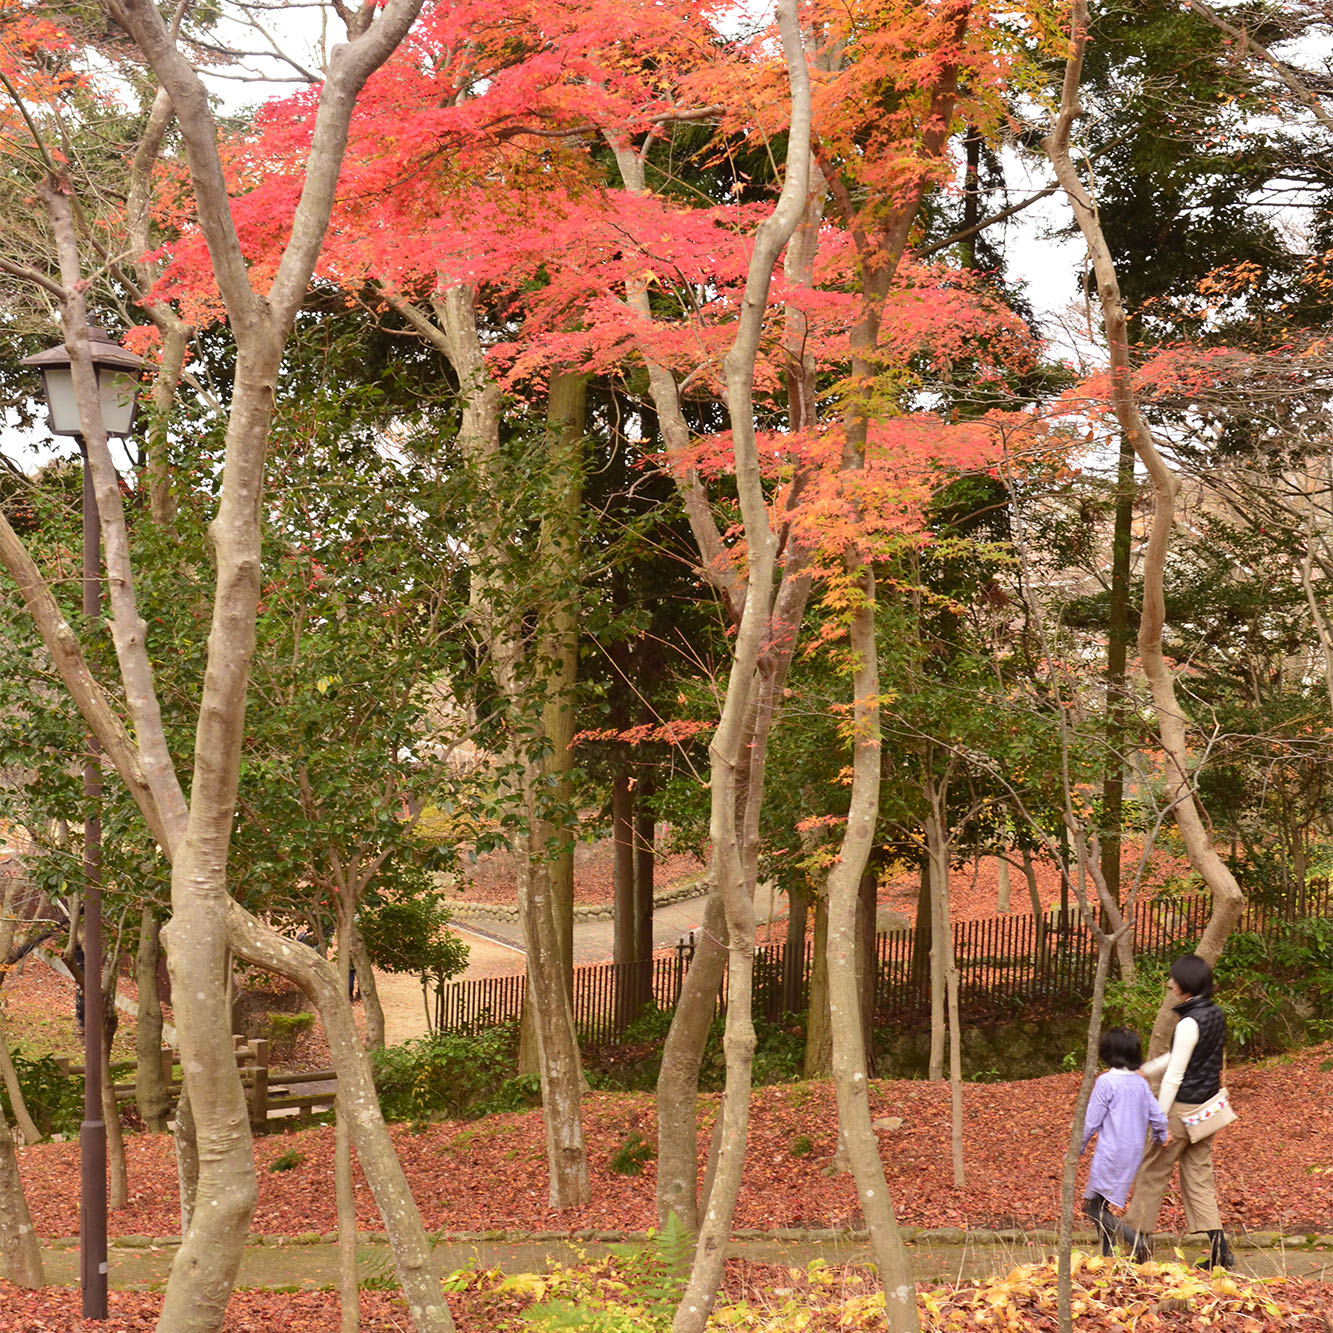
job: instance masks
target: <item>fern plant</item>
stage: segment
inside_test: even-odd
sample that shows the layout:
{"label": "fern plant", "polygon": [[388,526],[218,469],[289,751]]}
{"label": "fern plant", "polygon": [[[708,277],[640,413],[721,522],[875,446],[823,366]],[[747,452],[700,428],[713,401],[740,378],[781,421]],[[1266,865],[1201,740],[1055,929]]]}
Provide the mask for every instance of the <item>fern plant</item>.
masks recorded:
{"label": "fern plant", "polygon": [[577,1270],[562,1270],[548,1277],[545,1291],[558,1293],[525,1312],[523,1321],[533,1328],[543,1330],[585,1330],[589,1333],[640,1333],[668,1330],[686,1285],[695,1238],[673,1212],[660,1232],[650,1232],[647,1245],[623,1244],[609,1246],[611,1256],[605,1263]]}

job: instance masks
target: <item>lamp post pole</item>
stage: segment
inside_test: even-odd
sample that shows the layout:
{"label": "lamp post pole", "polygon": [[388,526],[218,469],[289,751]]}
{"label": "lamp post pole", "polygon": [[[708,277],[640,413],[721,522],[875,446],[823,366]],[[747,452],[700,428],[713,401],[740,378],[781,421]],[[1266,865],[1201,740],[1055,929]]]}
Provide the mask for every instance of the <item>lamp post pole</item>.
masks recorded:
{"label": "lamp post pole", "polygon": [[[96,739],[89,735],[83,774],[85,809],[83,867],[84,872],[83,953],[85,1104],[80,1136],[81,1166],[80,1226],[82,1310],[84,1319],[107,1319],[107,1138],[103,1110],[102,920],[101,767]],[[22,365],[41,369],[53,433],[76,438],[82,461],[82,609],[85,627],[91,627],[101,612],[100,526],[94,486],[73,379],[70,354],[63,345],[24,359]],[[113,341],[103,330],[90,326],[86,330],[90,356],[97,379],[101,421],[107,436],[129,436],[133,427],[142,360]]]}
{"label": "lamp post pole", "polygon": [[[83,864],[84,873],[83,952],[85,1103],[80,1135],[81,1179],[80,1229],[82,1313],[85,1319],[106,1319],[108,1314],[107,1213],[107,1141],[103,1110],[103,1045],[105,1037],[102,1009],[102,917],[100,801],[102,794],[100,761],[96,740],[89,734],[83,778],[85,805]],[[77,437],[82,459],[83,592],[82,609],[86,627],[101,614],[100,526],[92,478],[82,435]]]}

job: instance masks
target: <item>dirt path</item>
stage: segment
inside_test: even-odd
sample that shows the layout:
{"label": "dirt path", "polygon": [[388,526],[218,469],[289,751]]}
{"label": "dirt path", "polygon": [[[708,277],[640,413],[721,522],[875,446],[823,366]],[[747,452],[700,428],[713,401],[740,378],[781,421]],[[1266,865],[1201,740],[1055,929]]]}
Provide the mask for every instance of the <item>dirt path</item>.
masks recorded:
{"label": "dirt path", "polygon": [[[462,979],[487,978],[522,974],[525,965],[521,929],[517,922],[490,921],[471,923],[456,921],[452,924],[469,946],[469,960]],[[427,1025],[420,984],[416,977],[376,972],[376,985],[385,1016],[386,1042],[391,1045],[426,1033]],[[706,898],[702,896],[657,908],[654,918],[654,949],[670,948],[701,925]],[[576,967],[610,962],[613,952],[613,923],[609,921],[576,921],[574,931],[574,959]],[[761,890],[756,900],[756,916],[761,923],[768,920],[770,911],[781,910],[781,902],[772,902],[769,895]]]}
{"label": "dirt path", "polygon": [[[1052,1252],[1047,1240],[1020,1235],[1006,1242],[946,1244],[928,1240],[908,1243],[914,1277],[921,1283],[950,1283],[968,1281],[1008,1271],[1017,1264],[1041,1262]],[[573,1264],[608,1252],[608,1244],[587,1239],[575,1241],[510,1238],[506,1240],[439,1241],[435,1248],[443,1270],[499,1267],[505,1273],[543,1272],[556,1263]],[[327,1287],[337,1283],[338,1261],[336,1244],[306,1243],[303,1237],[296,1244],[247,1245],[237,1286],[250,1288]],[[867,1241],[846,1237],[829,1240],[797,1239],[776,1233],[735,1238],[728,1246],[728,1255],[756,1262],[804,1268],[816,1259],[834,1267],[849,1263],[867,1265],[872,1257]],[[1235,1273],[1242,1278],[1308,1277],[1323,1281],[1333,1279],[1333,1256],[1327,1248],[1278,1246],[1239,1249]],[[154,1289],[164,1283],[177,1246],[143,1243],[109,1247],[109,1284],[116,1289]],[[72,1246],[44,1247],[43,1259],[48,1283],[72,1287],[79,1282],[78,1251]],[[378,1241],[356,1247],[360,1278],[381,1280],[395,1271],[387,1245]],[[1075,1240],[1085,1250],[1092,1246],[1090,1232]],[[1172,1257],[1163,1244],[1159,1258]]]}

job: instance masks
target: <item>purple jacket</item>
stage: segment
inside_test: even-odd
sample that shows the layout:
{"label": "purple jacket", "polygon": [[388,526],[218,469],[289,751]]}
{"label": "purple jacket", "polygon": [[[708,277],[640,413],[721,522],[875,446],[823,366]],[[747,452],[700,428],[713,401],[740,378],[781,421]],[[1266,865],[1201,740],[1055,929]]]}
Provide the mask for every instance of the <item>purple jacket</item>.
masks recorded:
{"label": "purple jacket", "polygon": [[1117,1207],[1124,1206],[1144,1152],[1147,1130],[1150,1125],[1158,1142],[1164,1144],[1169,1136],[1168,1122],[1144,1078],[1133,1070],[1109,1069],[1096,1080],[1087,1109],[1084,1131],[1083,1150],[1095,1134],[1097,1140],[1084,1197],[1100,1194]]}

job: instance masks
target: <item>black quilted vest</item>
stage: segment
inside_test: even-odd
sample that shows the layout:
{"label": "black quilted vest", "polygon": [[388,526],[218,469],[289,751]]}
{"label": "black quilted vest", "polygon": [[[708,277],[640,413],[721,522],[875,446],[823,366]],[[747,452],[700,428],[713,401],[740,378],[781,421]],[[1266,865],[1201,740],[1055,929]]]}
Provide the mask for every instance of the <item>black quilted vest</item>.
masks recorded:
{"label": "black quilted vest", "polygon": [[1222,1010],[1207,999],[1200,997],[1190,997],[1187,1001],[1175,1007],[1175,1012],[1182,1018],[1189,1017],[1194,1019],[1199,1029],[1199,1036],[1176,1096],[1177,1101],[1188,1104],[1203,1103],[1215,1096],[1220,1088],[1226,1029],[1225,1017]]}

